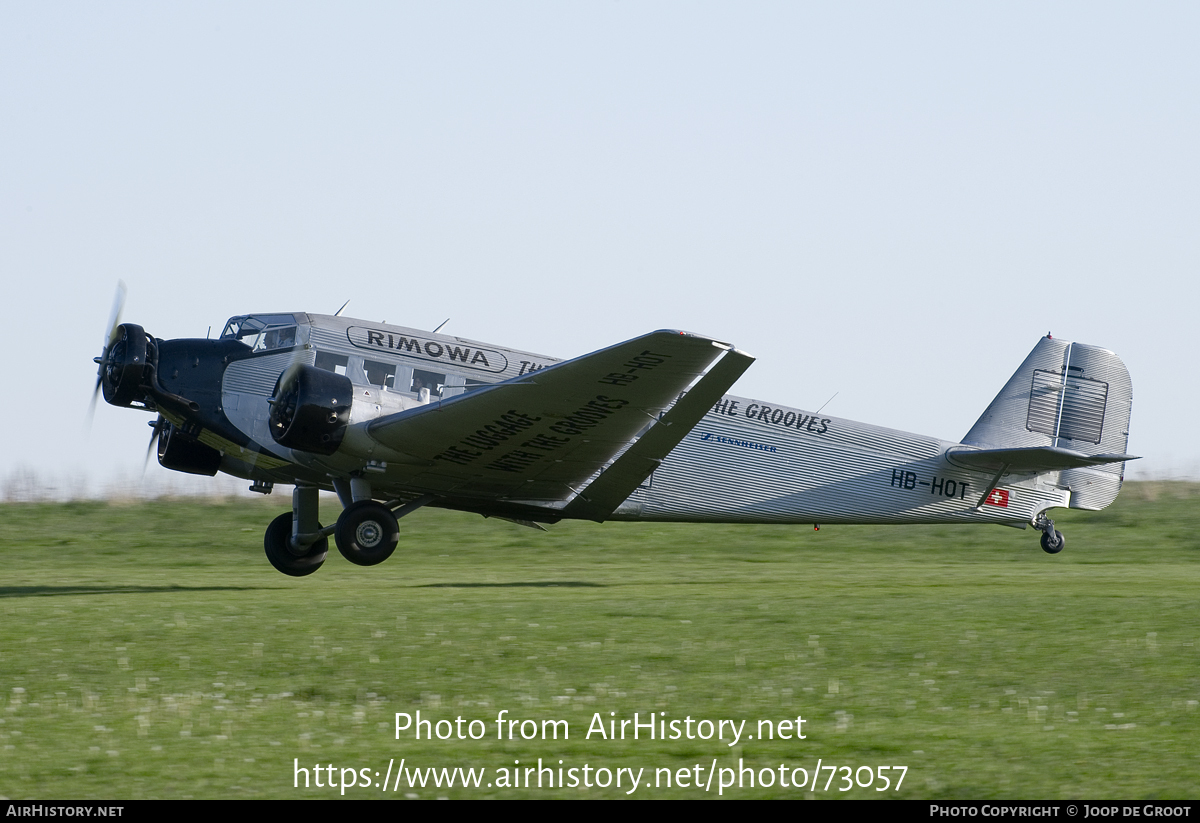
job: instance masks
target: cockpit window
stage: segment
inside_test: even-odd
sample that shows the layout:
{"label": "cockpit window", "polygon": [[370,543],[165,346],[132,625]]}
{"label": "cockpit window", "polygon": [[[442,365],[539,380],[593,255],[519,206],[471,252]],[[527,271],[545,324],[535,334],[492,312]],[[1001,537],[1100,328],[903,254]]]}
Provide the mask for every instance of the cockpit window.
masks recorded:
{"label": "cockpit window", "polygon": [[288,314],[281,315],[260,315],[235,317],[230,319],[221,335],[221,339],[236,339],[249,345],[253,351],[264,351],[295,346],[297,329],[294,317]]}

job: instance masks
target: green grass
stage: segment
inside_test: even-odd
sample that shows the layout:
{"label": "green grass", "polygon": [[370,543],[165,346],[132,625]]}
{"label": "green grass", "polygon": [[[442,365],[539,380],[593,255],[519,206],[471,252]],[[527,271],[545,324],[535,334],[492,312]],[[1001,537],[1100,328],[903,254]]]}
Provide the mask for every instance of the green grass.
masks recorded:
{"label": "green grass", "polygon": [[[317,575],[297,581],[274,572],[261,551],[262,530],[288,499],[5,505],[0,530],[0,796],[11,798],[337,797],[338,789],[293,789],[293,763],[385,771],[389,764],[486,767],[485,784],[513,763],[646,769],[635,797],[704,796],[703,788],[646,788],[657,768],[736,767],[738,758],[758,768],[885,765],[909,767],[900,792],[837,791],[842,775],[820,789],[734,788],[725,797],[1184,798],[1200,795],[1200,485],[1129,483],[1114,507],[1099,513],[1059,513],[1067,550],[1051,558],[1037,547],[1037,532],[994,527],[801,527],[566,523],[546,534],[475,516],[425,509],[402,521],[402,545],[387,563],[369,570],[350,565],[334,551]],[[584,740],[595,713],[742,720],[753,735],[758,721],[805,717],[805,741]],[[394,714],[420,710],[423,718],[485,720],[488,736],[478,741],[394,739]],[[346,797],[624,796],[622,789],[347,789]],[[568,740],[496,740],[495,716],[502,709],[513,719],[567,719]]]}

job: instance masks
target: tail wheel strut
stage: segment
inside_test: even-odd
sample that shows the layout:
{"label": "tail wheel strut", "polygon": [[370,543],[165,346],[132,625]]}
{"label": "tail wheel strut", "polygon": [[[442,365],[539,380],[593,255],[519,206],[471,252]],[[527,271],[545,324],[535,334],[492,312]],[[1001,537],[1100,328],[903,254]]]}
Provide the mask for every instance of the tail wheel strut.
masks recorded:
{"label": "tail wheel strut", "polygon": [[1061,532],[1055,529],[1054,522],[1042,512],[1033,523],[1034,527],[1042,532],[1040,543],[1043,550],[1050,554],[1056,554],[1062,551],[1065,545],[1065,539]]}

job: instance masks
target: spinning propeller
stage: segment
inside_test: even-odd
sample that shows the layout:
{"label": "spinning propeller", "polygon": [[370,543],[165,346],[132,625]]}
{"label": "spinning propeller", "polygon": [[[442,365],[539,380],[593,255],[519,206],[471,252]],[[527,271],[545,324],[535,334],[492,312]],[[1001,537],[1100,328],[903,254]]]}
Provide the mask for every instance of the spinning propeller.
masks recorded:
{"label": "spinning propeller", "polygon": [[162,438],[164,432],[169,424],[167,420],[160,413],[154,421],[149,421],[148,424],[152,429],[152,433],[144,459],[142,472],[143,477],[148,466],[151,456],[155,451],[156,444],[161,452],[164,445]]}
{"label": "spinning propeller", "polygon": [[101,392],[106,372],[110,364],[110,355],[120,337],[119,328],[127,292],[125,284],[119,280],[114,298],[101,355],[93,360],[98,364],[97,379],[91,399],[87,419],[87,426],[90,430],[98,398]]}
{"label": "spinning propeller", "polygon": [[[121,325],[121,319],[127,295],[127,288],[123,281],[118,280],[101,355],[92,360],[98,365],[97,378],[91,398],[87,416],[87,429],[91,428],[99,395],[103,392],[106,401],[127,405],[134,397],[136,388],[135,381],[130,379],[146,365],[146,335],[139,326]],[[153,430],[143,466],[144,473],[157,443],[161,446],[162,437],[170,423],[161,415],[149,424]]]}

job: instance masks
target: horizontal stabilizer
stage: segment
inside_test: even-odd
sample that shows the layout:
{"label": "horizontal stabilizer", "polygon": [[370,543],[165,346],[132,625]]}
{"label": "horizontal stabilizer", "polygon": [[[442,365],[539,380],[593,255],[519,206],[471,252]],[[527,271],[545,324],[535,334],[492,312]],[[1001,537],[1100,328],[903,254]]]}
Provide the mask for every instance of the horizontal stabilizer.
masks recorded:
{"label": "horizontal stabilizer", "polygon": [[1038,447],[988,449],[951,448],[946,454],[947,460],[958,466],[979,471],[1014,473],[1035,473],[1088,467],[1140,459],[1136,456],[1127,454],[1089,454],[1060,447],[1044,446]]}

